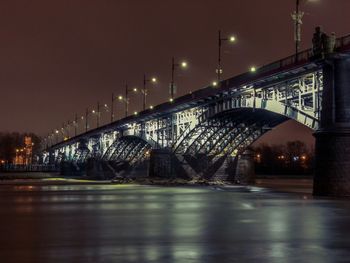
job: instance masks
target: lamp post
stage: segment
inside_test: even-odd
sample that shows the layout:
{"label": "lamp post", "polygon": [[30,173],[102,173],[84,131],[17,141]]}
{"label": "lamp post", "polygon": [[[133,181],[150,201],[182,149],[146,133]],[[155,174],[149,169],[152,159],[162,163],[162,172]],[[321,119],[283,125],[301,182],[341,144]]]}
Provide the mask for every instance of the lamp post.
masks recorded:
{"label": "lamp post", "polygon": [[88,130],[88,120],[89,110],[90,109],[86,108],[85,117],[85,132],[89,131]]}
{"label": "lamp post", "polygon": [[144,73],[143,83],[143,87],[142,91],[143,97],[143,110],[147,109],[146,108],[146,98],[148,94],[148,91],[146,86],[148,85],[145,85],[149,82],[156,83],[157,81],[158,80],[154,77],[150,78],[152,79],[147,79],[145,74]]}
{"label": "lamp post", "polygon": [[70,129],[71,125],[70,121],[67,121],[66,130],[68,140],[70,137]]}
{"label": "lamp post", "polygon": [[112,93],[111,102],[111,113],[110,120],[111,118],[110,122],[112,123],[114,120],[114,104],[115,98],[114,93]]}
{"label": "lamp post", "polygon": [[101,106],[99,102],[97,102],[97,109],[95,112],[94,108],[91,112],[92,114],[96,114],[96,128],[100,127],[100,120],[102,112],[102,110],[106,110],[104,111],[108,112],[108,106],[107,104],[103,104],[102,108],[101,110]]}
{"label": "lamp post", "polygon": [[55,130],[56,138],[56,143],[58,143],[58,138],[59,130],[57,129]]}
{"label": "lamp post", "polygon": [[101,103],[97,102],[97,106],[96,119],[96,126],[98,129],[100,122],[100,104]]}
{"label": "lamp post", "polygon": [[175,74],[175,70],[177,67],[186,68],[187,66],[187,62],[185,61],[179,62],[181,63],[176,63],[174,57],[172,57],[171,75],[170,92],[170,97],[171,95],[170,101],[172,102],[174,98],[175,91],[174,87],[175,88],[174,78]]}
{"label": "lamp post", "polygon": [[76,112],[75,117],[75,119],[73,123],[74,125],[74,131],[75,137],[77,135],[77,131],[78,121],[78,117]]}
{"label": "lamp post", "polygon": [[223,38],[221,35],[221,30],[218,30],[218,61],[217,76],[217,85],[220,85],[222,71],[221,64],[221,50],[222,44],[224,41],[235,42],[236,40],[235,36],[232,36]]}
{"label": "lamp post", "polygon": [[130,100],[129,96],[129,92],[136,92],[138,91],[137,88],[133,88],[131,89],[129,88],[127,82],[125,85],[125,97],[124,97],[121,95],[118,96],[118,99],[119,101],[124,103],[125,113],[125,117],[129,116],[128,115],[129,104]]}
{"label": "lamp post", "polygon": [[300,0],[296,0],[296,5],[295,10],[292,14],[292,18],[294,22],[294,32],[295,50],[295,62],[299,61],[298,60],[298,55],[300,48],[301,36],[301,32],[302,18],[304,14],[304,12],[300,11]]}

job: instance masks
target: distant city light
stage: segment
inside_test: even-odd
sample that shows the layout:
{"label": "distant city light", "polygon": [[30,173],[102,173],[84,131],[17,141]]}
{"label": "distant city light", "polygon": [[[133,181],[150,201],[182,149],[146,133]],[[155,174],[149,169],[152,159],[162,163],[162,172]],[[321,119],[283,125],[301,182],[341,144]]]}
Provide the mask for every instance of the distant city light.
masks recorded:
{"label": "distant city light", "polygon": [[254,66],[253,65],[250,69],[251,72],[256,72],[256,67]]}

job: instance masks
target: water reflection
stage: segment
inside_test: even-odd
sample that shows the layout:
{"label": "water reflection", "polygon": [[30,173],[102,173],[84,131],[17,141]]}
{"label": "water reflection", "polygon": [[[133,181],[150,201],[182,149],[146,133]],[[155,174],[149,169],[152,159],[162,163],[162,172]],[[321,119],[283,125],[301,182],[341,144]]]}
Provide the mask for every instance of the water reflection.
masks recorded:
{"label": "water reflection", "polygon": [[350,217],[350,204],[345,200],[317,200],[308,196],[270,193],[259,188],[186,188],[104,185],[33,185],[31,186],[7,186],[0,189],[0,201],[2,208],[0,212],[0,248],[1,262],[61,262],[69,260],[71,262],[227,262],[332,262],[350,257],[350,243],[348,225]]}

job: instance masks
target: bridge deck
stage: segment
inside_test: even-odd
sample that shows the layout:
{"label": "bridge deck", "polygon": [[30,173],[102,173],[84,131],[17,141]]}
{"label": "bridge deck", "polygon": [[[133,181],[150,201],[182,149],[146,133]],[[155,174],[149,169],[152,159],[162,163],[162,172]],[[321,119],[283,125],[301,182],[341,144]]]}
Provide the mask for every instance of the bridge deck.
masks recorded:
{"label": "bridge deck", "polygon": [[[319,68],[321,64],[319,60],[314,60],[312,56],[312,50],[308,49],[299,53],[297,62],[295,62],[295,55],[276,61],[257,69],[257,72],[247,72],[222,81],[219,88],[208,86],[183,96],[177,98],[172,102],[166,102],[158,105],[153,108],[141,112],[136,116],[129,116],[111,123],[78,135],[67,140],[56,144],[50,147],[53,149],[59,148],[77,141],[85,137],[91,137],[98,134],[124,128],[129,123],[137,123],[153,119],[161,118],[169,114],[177,112],[201,105],[203,106],[211,103],[229,92],[240,92],[240,88],[254,83],[255,86],[265,86],[273,83],[285,81],[292,77],[309,72],[314,71]],[[350,35],[337,39],[336,52],[341,53],[349,53],[350,49]]]}

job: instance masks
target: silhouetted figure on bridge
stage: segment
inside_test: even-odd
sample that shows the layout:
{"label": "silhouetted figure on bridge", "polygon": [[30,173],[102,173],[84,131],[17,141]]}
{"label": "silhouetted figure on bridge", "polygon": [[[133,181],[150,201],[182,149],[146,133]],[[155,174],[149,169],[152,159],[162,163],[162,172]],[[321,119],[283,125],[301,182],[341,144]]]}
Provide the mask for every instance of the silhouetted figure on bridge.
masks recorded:
{"label": "silhouetted figure on bridge", "polygon": [[331,36],[328,36],[326,33],[322,32],[321,27],[319,26],[315,28],[315,32],[313,35],[312,43],[313,47],[312,46],[313,58],[316,59],[320,59],[325,57],[325,55],[333,53],[335,49],[336,41],[336,37],[334,32],[331,33]]}

